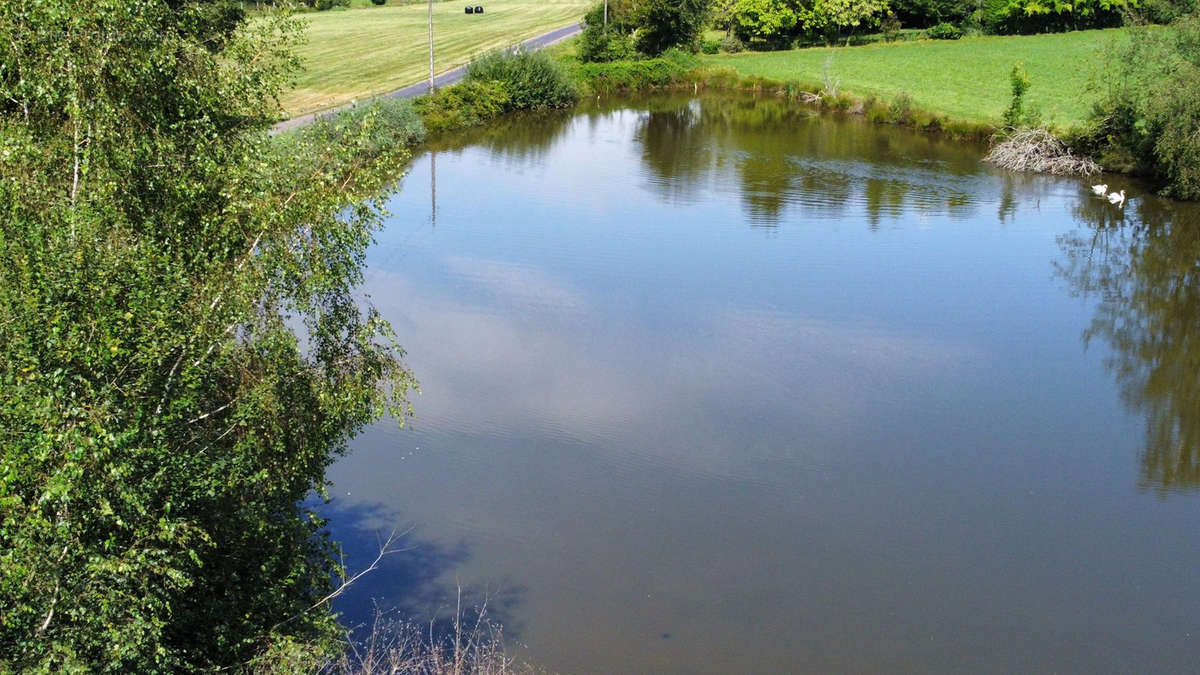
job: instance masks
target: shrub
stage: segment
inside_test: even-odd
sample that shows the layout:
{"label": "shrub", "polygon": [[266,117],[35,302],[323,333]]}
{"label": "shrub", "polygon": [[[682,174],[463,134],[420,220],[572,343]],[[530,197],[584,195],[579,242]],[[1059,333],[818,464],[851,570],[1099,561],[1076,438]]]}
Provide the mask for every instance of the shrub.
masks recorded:
{"label": "shrub", "polygon": [[887,121],[898,124],[909,124],[912,120],[912,101],[910,96],[905,93],[901,93],[888,105],[887,114]]}
{"label": "shrub", "polygon": [[621,3],[611,3],[608,9],[608,26],[604,22],[604,4],[599,4],[592,8],[584,17],[584,30],[579,43],[579,59],[584,62],[609,62],[631,58],[634,54],[631,33],[636,26],[632,24],[629,12]]}
{"label": "shrub", "polygon": [[737,53],[745,50],[745,44],[735,35],[730,34],[725,36],[720,42],[720,50],[727,53]]}
{"label": "shrub", "polygon": [[503,82],[468,80],[417,99],[413,104],[415,109],[421,116],[425,128],[435,133],[467,128],[475,126],[510,109],[510,95]]}
{"label": "shrub", "polygon": [[1030,85],[1030,81],[1022,63],[1018,62],[1014,64],[1010,73],[1011,99],[1010,105],[1003,115],[1004,126],[1011,128],[1037,126],[1040,121],[1040,117],[1035,110],[1026,107],[1024,97]]}
{"label": "shrub", "polygon": [[883,36],[884,41],[889,42],[894,42],[900,37],[901,27],[901,21],[894,13],[890,12],[880,21],[880,30]]}
{"label": "shrub", "polygon": [[1080,143],[1099,156],[1106,167],[1147,173],[1157,179],[1165,194],[1184,199],[1200,199],[1200,16],[1194,13],[1175,21],[1164,30],[1141,28],[1131,32],[1128,43],[1114,46],[1109,53],[1110,91],[1106,99],[1098,105],[1088,129],[1080,135]]}
{"label": "shrub", "polygon": [[908,25],[927,27],[945,22],[958,24],[963,21],[976,7],[976,0],[898,0],[890,4],[891,8],[896,14],[898,19]]}
{"label": "shrub", "polygon": [[561,108],[571,105],[578,99],[578,93],[574,82],[564,67],[544,52],[519,50],[514,52],[492,52],[472,61],[467,67],[466,80],[475,82],[486,81],[501,83],[508,94],[507,106],[509,110],[529,109],[534,110]]}
{"label": "shrub", "polygon": [[642,0],[636,12],[636,20],[638,28],[636,35],[636,46],[639,51],[651,56],[656,56],[673,47],[693,47],[701,35],[709,14],[709,0]]}
{"label": "shrub", "polygon": [[721,40],[711,39],[702,40],[700,51],[705,54],[717,54],[721,45]]}
{"label": "shrub", "polygon": [[633,57],[635,53],[630,36],[611,28],[606,31],[599,25],[588,23],[579,41],[579,59],[584,62],[609,62],[627,59]]}
{"label": "shrub", "polygon": [[624,90],[634,90],[665,86],[682,80],[684,76],[698,66],[698,60],[692,55],[677,49],[669,49],[660,58],[638,61],[583,64],[577,71],[578,76],[596,93],[608,93]]}
{"label": "shrub", "polygon": [[1196,11],[1197,7],[1197,0],[1144,0],[1142,4],[1141,13],[1142,18],[1153,23],[1167,24]]}
{"label": "shrub", "polygon": [[1141,0],[1077,0],[1071,3],[1061,2],[1048,3],[1041,0],[986,0],[984,7],[984,25],[989,31],[999,33],[1034,33],[1120,26],[1123,20],[1123,11],[1140,7]]}
{"label": "shrub", "polygon": [[943,22],[931,27],[926,31],[926,35],[931,39],[948,40],[955,40],[960,39],[963,35],[963,30],[952,24]]}
{"label": "shrub", "polygon": [[798,8],[791,3],[784,0],[737,0],[731,13],[732,32],[738,39],[746,44],[768,49],[785,47],[796,35],[800,18],[798,14]]}

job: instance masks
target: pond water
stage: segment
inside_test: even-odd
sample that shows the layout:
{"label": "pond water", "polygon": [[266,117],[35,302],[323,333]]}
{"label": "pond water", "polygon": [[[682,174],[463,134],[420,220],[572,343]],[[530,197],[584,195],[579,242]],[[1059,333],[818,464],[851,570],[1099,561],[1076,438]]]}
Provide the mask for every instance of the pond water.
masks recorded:
{"label": "pond water", "polygon": [[369,255],[366,292],[395,327],[422,386],[409,427],[379,424],[354,441],[352,453],[331,467],[333,536],[345,540],[351,568],[369,563],[381,532],[400,527],[403,547],[339,604],[350,623],[365,621],[373,604],[421,619],[465,603],[503,622],[510,652],[552,671],[575,673],[1196,671],[1200,655],[1200,217],[1194,207],[1156,198],[1138,183],[1105,177],[1131,196],[1123,211],[1092,194],[1085,180],[1005,175],[981,164],[982,148],[904,130],[824,117],[765,98],[666,98],[598,104],[569,115],[509,120],[419,156],[389,206],[392,214]]}

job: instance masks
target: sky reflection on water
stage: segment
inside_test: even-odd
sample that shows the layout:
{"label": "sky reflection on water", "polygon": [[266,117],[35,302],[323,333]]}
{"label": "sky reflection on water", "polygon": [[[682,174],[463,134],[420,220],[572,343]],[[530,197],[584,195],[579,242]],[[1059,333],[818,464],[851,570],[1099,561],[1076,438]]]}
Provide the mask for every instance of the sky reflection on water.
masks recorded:
{"label": "sky reflection on water", "polygon": [[[448,606],[458,584],[500,597],[519,654],[558,672],[1034,671],[1190,670],[1200,659],[1200,599],[1195,456],[1200,364],[1191,276],[1200,253],[1189,209],[1141,196],[1123,213],[1093,199],[1082,181],[1002,175],[979,163],[980,151],[933,136],[824,118],[768,100],[661,98],[540,119],[520,118],[443,145],[437,154],[437,219],[432,225],[430,157],[416,159],[369,260],[366,291],[395,326],[423,387],[410,430],[377,424],[332,471],[336,508],[375,510],[389,516],[334,518],[333,532],[413,522],[413,536],[447,555],[414,604],[407,573],[397,569],[362,592],[415,613]],[[1096,237],[1112,240],[1104,258],[1094,256]],[[343,605],[352,615],[365,606],[362,596]]]}

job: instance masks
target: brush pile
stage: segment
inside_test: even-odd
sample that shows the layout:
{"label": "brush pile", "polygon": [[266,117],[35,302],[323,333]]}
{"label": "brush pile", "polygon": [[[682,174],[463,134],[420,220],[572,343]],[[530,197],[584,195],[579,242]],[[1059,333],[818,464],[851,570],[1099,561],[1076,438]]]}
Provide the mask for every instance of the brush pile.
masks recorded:
{"label": "brush pile", "polygon": [[1077,156],[1060,140],[1045,129],[1022,129],[1014,132],[1003,140],[995,143],[986,157],[985,161],[1011,171],[1047,173],[1055,175],[1091,175],[1100,173],[1101,166],[1087,156]]}

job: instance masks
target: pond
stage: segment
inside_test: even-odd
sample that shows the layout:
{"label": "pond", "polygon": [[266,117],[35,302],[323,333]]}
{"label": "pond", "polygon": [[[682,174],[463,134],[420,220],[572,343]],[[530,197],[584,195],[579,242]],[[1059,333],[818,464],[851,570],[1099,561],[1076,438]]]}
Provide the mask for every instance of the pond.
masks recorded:
{"label": "pond", "polygon": [[421,619],[465,603],[503,622],[510,653],[552,671],[574,673],[1193,671],[1200,659],[1200,264],[1200,214],[1195,207],[1159,199],[1135,181],[1105,177],[1131,196],[1123,210],[1092,194],[1086,180],[1008,175],[981,164],[982,147],[906,130],[820,116],[770,99],[663,97],[596,104],[567,115],[511,119],[416,157],[368,260],[366,293],[395,327],[422,386],[408,427],[382,422],[354,441],[352,453],[331,467],[333,535],[346,543],[351,568],[368,564],[381,535],[398,526],[403,547],[338,605],[355,624],[378,605]]}

